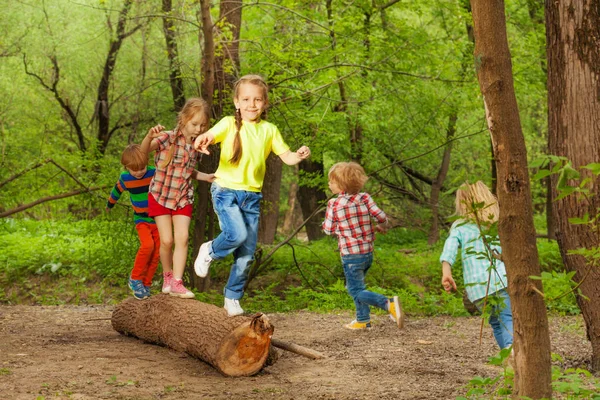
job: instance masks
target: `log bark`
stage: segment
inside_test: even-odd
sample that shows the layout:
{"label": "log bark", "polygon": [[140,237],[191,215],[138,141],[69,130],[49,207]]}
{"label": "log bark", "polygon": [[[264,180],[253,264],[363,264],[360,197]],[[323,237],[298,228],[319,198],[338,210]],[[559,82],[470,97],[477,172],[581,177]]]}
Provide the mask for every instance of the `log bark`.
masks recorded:
{"label": "log bark", "polygon": [[264,314],[257,314],[251,317],[245,316],[228,317],[225,309],[197,301],[176,298],[167,295],[159,294],[142,301],[131,298],[124,301],[115,308],[111,321],[114,329],[123,334],[137,337],[147,342],[166,346],[175,350],[184,352],[209,364],[226,376],[250,376],[259,372],[264,366],[268,356],[274,328]]}

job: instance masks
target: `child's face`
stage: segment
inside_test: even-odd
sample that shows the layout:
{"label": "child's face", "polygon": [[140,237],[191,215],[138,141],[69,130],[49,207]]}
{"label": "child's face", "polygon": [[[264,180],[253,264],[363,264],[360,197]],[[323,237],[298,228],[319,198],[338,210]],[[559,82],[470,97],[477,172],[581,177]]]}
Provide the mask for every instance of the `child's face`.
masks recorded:
{"label": "child's face", "polygon": [[329,180],[329,187],[333,194],[339,194],[341,191],[340,187],[338,185],[335,181],[331,180]]}
{"label": "child's face", "polygon": [[204,113],[197,113],[194,117],[190,119],[184,127],[182,131],[187,140],[193,141],[198,136],[206,131],[208,127],[208,122],[206,117]]}
{"label": "child's face", "polygon": [[147,167],[142,168],[144,169],[138,170],[134,170],[130,168],[127,168],[128,172],[135,178],[137,179],[141,179],[145,174],[147,171]]}
{"label": "child's face", "polygon": [[241,116],[244,121],[251,122],[257,122],[259,119],[266,106],[266,100],[264,96],[263,88],[257,85],[250,83],[243,83],[238,88],[238,93],[234,101],[236,108],[240,110]]}

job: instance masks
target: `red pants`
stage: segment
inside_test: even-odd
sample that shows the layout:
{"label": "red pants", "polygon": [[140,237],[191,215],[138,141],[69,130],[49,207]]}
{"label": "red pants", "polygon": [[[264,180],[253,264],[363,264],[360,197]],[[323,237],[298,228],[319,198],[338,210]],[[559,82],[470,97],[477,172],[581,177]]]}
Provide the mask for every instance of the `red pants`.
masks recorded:
{"label": "red pants", "polygon": [[159,233],[156,225],[143,222],[136,224],[136,228],[140,241],[140,247],[136,256],[133,269],[131,273],[131,279],[138,280],[142,280],[145,286],[150,286],[159,262],[160,252],[159,254],[160,244]]}

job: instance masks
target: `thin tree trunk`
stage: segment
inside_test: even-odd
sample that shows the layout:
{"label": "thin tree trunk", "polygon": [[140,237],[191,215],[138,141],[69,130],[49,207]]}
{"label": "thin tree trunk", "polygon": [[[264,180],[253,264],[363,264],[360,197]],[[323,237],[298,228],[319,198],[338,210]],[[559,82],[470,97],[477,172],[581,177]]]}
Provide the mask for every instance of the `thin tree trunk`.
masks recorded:
{"label": "thin tree trunk", "polygon": [[[304,219],[308,218],[318,207],[323,207],[323,203],[327,198],[324,192],[319,188],[304,186],[299,187],[298,195],[303,216]],[[309,241],[316,240],[324,236],[321,225],[324,217],[325,211],[323,210],[310,219],[306,225],[306,230]],[[322,163],[308,159],[302,161],[299,165],[299,169],[308,173],[312,173],[323,174],[323,167]]]}
{"label": "thin tree trunk", "polygon": [[115,130],[110,128],[110,107],[109,92],[113,71],[115,67],[118,54],[125,38],[131,35],[139,29],[142,25],[138,25],[129,31],[125,31],[128,19],[128,15],[132,5],[132,0],[126,0],[119,14],[116,32],[113,33],[114,37],[110,41],[109,51],[106,58],[97,92],[97,98],[95,112],[95,118],[97,119],[98,127],[97,138],[100,144],[99,151],[103,155],[111,137]]}
{"label": "thin tree trunk", "polygon": [[[546,1],[548,80],[548,109],[549,149],[552,154],[568,157],[575,169],[600,160],[600,138],[598,131],[600,116],[600,100],[598,96],[600,84],[600,0],[583,0],[575,2]],[[568,218],[582,217],[587,213],[594,217],[600,205],[600,186],[594,177],[589,204],[579,202],[574,195],[552,202],[556,225],[556,235],[565,267],[569,271],[576,271],[574,279],[579,282],[591,271],[580,287],[581,294],[576,297],[586,325],[587,334],[592,346],[592,369],[600,371],[600,278],[598,265],[592,266],[582,255],[569,255],[569,251],[581,248],[593,249],[599,246],[598,232],[593,232],[589,225],[571,225]],[[557,196],[556,190],[557,176],[552,178],[553,198]],[[589,171],[582,170],[582,179],[592,176]]]}
{"label": "thin tree trunk", "polygon": [[[232,89],[240,69],[239,48],[239,44],[242,16],[242,0],[220,0],[220,21],[223,23],[219,25],[220,39],[219,46],[221,49],[215,60],[215,88],[213,108],[213,114],[216,119],[220,119],[224,109],[231,104]],[[226,35],[224,31],[229,31]]]}
{"label": "thin tree trunk", "polygon": [[526,150],[514,89],[511,60],[508,44],[503,0],[471,0],[475,38],[475,59],[479,83],[485,106],[487,123],[491,134],[498,175],[498,198],[500,210],[499,234],[503,250],[503,259],[507,266],[508,284],[514,320],[514,349],[516,366],[514,395],[536,399],[552,397],[549,329],[544,300],[538,292],[542,290],[541,281],[529,278],[541,274],[536,243]]}
{"label": "thin tree trunk", "polygon": [[432,223],[428,237],[428,244],[431,245],[435,244],[439,238],[439,196],[449,168],[452,148],[452,138],[454,137],[456,130],[456,124],[458,116],[456,110],[453,110],[449,118],[448,126],[446,136],[446,140],[447,144],[444,148],[443,158],[436,178],[432,181],[430,196],[430,202],[432,213]]}
{"label": "thin tree trunk", "polygon": [[301,211],[299,207],[298,196],[298,191],[299,187],[297,182],[298,166],[295,166],[295,177],[289,186],[288,193],[288,210],[285,215],[283,224],[282,228],[282,232],[287,235],[297,226],[302,222],[302,216]]}
{"label": "thin tree trunk", "polygon": [[260,221],[258,235],[258,241],[263,244],[273,244],[277,230],[279,211],[279,200],[281,184],[282,168],[282,163],[281,159],[273,154],[267,158],[266,171],[262,190],[263,198],[261,204]]}
{"label": "thin tree trunk", "polygon": [[172,18],[171,19],[172,9],[172,0],[162,0],[163,22],[163,32],[165,37],[166,43],[167,54],[169,62],[169,78],[174,104],[174,109],[177,113],[182,109],[185,103],[185,97],[183,83],[181,76],[181,71],[179,67],[179,61],[178,48],[176,38],[176,28]]}

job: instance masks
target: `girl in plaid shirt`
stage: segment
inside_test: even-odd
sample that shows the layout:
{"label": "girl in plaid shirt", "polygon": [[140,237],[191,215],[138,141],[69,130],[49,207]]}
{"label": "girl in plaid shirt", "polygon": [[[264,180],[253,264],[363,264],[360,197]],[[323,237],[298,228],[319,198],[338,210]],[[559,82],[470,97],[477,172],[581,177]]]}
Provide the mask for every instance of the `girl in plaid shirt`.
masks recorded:
{"label": "girl in plaid shirt", "polygon": [[[346,288],[354,300],[356,308],[356,319],[343,327],[350,329],[371,329],[369,306],[376,306],[388,312],[400,329],[404,324],[404,316],[398,296],[389,299],[382,295],[366,290],[365,281],[365,276],[372,264],[374,235],[375,231],[386,232],[388,222],[386,214],[377,206],[369,194],[363,192],[359,193],[368,179],[362,167],[354,162],[341,162],[332,166],[328,173],[330,191],[339,196],[329,200],[322,228],[327,235],[336,235],[338,239],[338,247],[341,254],[342,263],[346,280]],[[376,220],[378,224],[374,226],[372,220]]]}
{"label": "girl in plaid shirt", "polygon": [[[489,322],[492,327],[495,339],[500,349],[509,348],[513,343],[513,325],[510,299],[506,290],[507,286],[505,264],[498,259],[501,249],[498,243],[488,239],[484,241],[483,234],[479,228],[489,226],[498,221],[499,210],[496,198],[483,182],[479,181],[474,184],[464,184],[456,191],[456,214],[462,218],[453,223],[440,258],[442,265],[442,285],[447,292],[458,289],[452,275],[451,268],[457,257],[460,247],[465,288],[468,298],[480,310],[484,309],[487,300],[491,309]],[[494,297],[494,301],[489,300]]]}
{"label": "girl in plaid shirt", "polygon": [[214,175],[203,173],[195,169],[201,155],[192,146],[193,140],[207,130],[209,121],[209,109],[206,102],[199,98],[190,98],[178,114],[176,129],[166,132],[161,124],[150,129],[141,146],[147,155],[150,151],[156,151],[155,156],[156,173],[150,184],[148,200],[148,213],[155,221],[160,235],[160,257],[163,270],[163,283],[162,292],[181,298],[193,298],[195,294],[184,287],[182,281],[188,250],[188,234],[193,208],[193,192],[192,179],[212,182]]}

